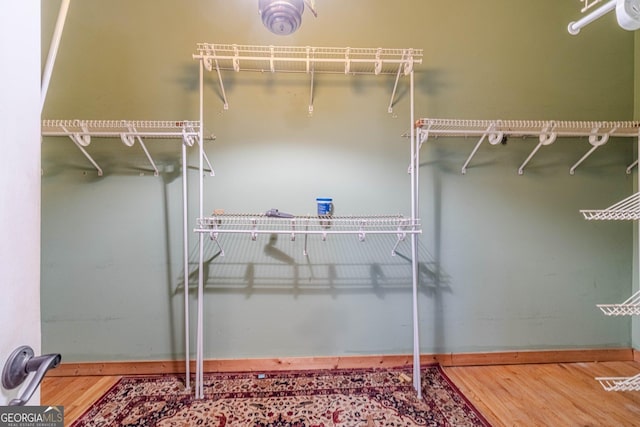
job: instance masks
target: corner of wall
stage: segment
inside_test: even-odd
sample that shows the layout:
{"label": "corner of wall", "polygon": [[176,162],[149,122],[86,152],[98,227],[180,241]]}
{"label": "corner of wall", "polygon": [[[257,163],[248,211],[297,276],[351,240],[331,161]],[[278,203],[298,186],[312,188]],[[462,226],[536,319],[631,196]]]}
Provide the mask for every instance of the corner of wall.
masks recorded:
{"label": "corner of wall", "polygon": [[[634,120],[640,120],[640,31],[636,31],[634,39],[634,110],[633,114]],[[634,221],[634,245],[633,254],[634,258],[633,265],[633,281],[632,288],[634,292],[639,289],[640,277],[639,271],[640,265],[639,245],[640,239],[640,232],[638,229],[638,222]],[[631,335],[632,347],[636,350],[635,353],[640,353],[640,318],[634,317],[632,321]],[[638,187],[638,179],[634,184],[634,192],[640,191]],[[637,150],[637,146],[634,151],[635,155],[638,156]],[[636,169],[636,174],[638,173],[638,169]]]}

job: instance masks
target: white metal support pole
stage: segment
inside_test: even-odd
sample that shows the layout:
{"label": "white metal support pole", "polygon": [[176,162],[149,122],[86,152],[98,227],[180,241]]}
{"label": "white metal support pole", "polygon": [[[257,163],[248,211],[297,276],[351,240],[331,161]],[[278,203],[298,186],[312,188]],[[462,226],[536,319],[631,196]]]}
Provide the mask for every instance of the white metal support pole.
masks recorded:
{"label": "white metal support pole", "polygon": [[[415,233],[411,235],[412,265],[412,293],[413,297],[412,301],[413,321],[413,384],[417,394],[418,398],[422,398],[421,387],[420,352],[419,329],[418,294],[418,237]],[[419,155],[417,151],[418,145],[415,129],[414,118],[414,74],[411,70],[410,77],[410,118],[411,132],[410,136],[411,142],[411,157],[412,161],[411,170],[411,215],[412,223],[415,224],[418,216],[418,183]]]}
{"label": "white metal support pole", "polygon": [[183,142],[182,147],[182,158],[183,198],[183,258],[184,280],[184,313],[185,335],[185,385],[187,390],[191,388],[190,381],[190,348],[189,307],[189,274],[188,251],[188,215],[187,172],[187,155],[186,146]]}
{"label": "white metal support pole", "polygon": [[185,387],[188,391],[191,387],[190,380],[190,329],[189,324],[190,320],[189,307],[189,267],[188,256],[189,252],[188,241],[188,209],[187,176],[187,150],[186,145],[183,140],[182,147],[182,177],[183,185],[182,189],[183,193],[183,258],[184,280],[184,315],[185,337]]}
{"label": "white metal support pole", "polygon": [[[196,377],[196,399],[200,399],[204,397],[203,388],[203,348],[204,342],[203,323],[203,289],[204,285],[203,280],[203,261],[204,255],[203,251],[204,241],[204,236],[201,232],[199,235],[199,256],[197,310],[197,344]],[[203,144],[199,144],[199,217],[203,218]],[[203,125],[203,73],[204,73],[202,59],[199,68],[200,104],[199,114],[200,116],[200,127],[199,132],[200,138],[202,141]]]}
{"label": "white metal support pole", "polygon": [[69,6],[71,0],[63,0],[60,7],[48,54],[43,72],[43,76],[41,86],[41,111],[43,109],[53,69],[64,27]]}
{"label": "white metal support pole", "polygon": [[572,35],[577,35],[583,27],[598,19],[616,8],[617,0],[610,0],[610,1],[586,15],[577,21],[570,22],[568,26],[568,32]]}

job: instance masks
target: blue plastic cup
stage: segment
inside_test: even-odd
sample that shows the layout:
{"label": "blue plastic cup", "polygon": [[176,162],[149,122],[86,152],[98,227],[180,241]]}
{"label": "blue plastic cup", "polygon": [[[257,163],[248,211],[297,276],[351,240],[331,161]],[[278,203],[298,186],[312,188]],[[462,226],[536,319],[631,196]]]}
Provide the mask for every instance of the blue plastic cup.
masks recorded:
{"label": "blue plastic cup", "polygon": [[332,215],[333,209],[333,207],[332,198],[318,198],[316,199],[317,205],[317,212],[318,216],[327,216]]}

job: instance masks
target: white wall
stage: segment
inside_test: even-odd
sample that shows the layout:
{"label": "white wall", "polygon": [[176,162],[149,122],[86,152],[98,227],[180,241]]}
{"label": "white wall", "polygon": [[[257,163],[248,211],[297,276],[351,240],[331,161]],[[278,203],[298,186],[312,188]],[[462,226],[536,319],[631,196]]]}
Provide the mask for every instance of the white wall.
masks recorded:
{"label": "white wall", "polygon": [[[41,343],[40,306],[40,106],[40,0],[0,0],[0,56],[2,63],[0,71],[0,145],[3,151],[0,157],[0,180],[3,186],[0,196],[0,287],[2,294],[0,298],[0,366],[4,366],[6,359],[15,348],[21,345],[29,345],[39,355]],[[20,393],[27,384],[23,384],[20,388],[13,390],[0,389],[0,405],[5,405]],[[40,399],[38,391],[28,403],[37,405]]]}

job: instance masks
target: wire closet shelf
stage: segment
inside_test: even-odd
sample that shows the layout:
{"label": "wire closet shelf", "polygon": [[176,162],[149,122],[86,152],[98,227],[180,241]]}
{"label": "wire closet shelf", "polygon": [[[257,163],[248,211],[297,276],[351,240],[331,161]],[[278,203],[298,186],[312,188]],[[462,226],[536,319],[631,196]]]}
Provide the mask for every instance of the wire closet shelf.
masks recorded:
{"label": "wire closet shelf", "polygon": [[263,46],[226,44],[198,43],[194,59],[201,59],[205,62],[205,66],[209,71],[213,68],[224,70],[269,72],[320,73],[359,74],[397,74],[400,65],[405,76],[412,71],[414,62],[421,63],[422,49],[353,48],[347,47],[342,48],[326,47]]}
{"label": "wire closet shelf", "polygon": [[586,220],[636,220],[640,219],[640,193],[636,193],[605,209],[599,210],[580,210]]}
{"label": "wire closet shelf", "polygon": [[197,137],[200,127],[200,121],[154,121],[132,120],[42,120],[42,136],[66,136],[70,134],[77,134],[82,136],[111,137],[120,137],[121,135],[166,138],[181,137],[186,134],[193,137]]}
{"label": "wire closet shelf", "polygon": [[244,71],[280,73],[304,73],[310,76],[310,85],[309,114],[313,113],[314,74],[379,75],[395,75],[395,82],[387,112],[392,113],[394,101],[400,76],[412,74],[414,64],[422,64],[423,49],[408,48],[404,49],[335,47],[265,46],[227,44],[198,43],[193,58],[201,61],[203,67],[209,71],[216,71],[225,110],[229,107],[221,71]]}
{"label": "wire closet shelf", "polygon": [[216,234],[221,233],[246,233],[254,237],[258,234],[290,234],[294,236],[300,234],[318,234],[324,237],[331,234],[355,234],[359,236],[360,240],[364,240],[366,234],[398,234],[400,238],[408,234],[421,233],[420,220],[398,215],[348,216],[303,216],[275,217],[263,214],[220,214],[197,219],[198,228],[194,230],[195,232]]}
{"label": "wire closet shelf", "polygon": [[640,374],[630,377],[596,377],[596,380],[599,381],[603,388],[607,391],[640,391]]}
{"label": "wire closet shelf", "polygon": [[[200,141],[201,129],[201,121],[169,121],[119,120],[85,120],[75,119],[73,120],[43,120],[41,126],[41,135],[53,137],[65,136],[71,139],[86,158],[95,168],[99,176],[103,175],[102,169],[86,149],[91,143],[93,138],[119,138],[128,147],[132,147],[136,142],[140,145],[152,168],[155,176],[160,174],[157,166],[144,142],[145,139],[180,139],[185,146],[191,146]],[[214,170],[206,157],[210,172]]]}
{"label": "wire closet shelf", "polygon": [[[526,166],[543,146],[551,145],[560,137],[587,137],[591,148],[568,171],[573,175],[577,167],[599,148],[608,142],[611,137],[639,137],[640,127],[640,121],[567,121],[545,120],[478,120],[456,119],[422,118],[415,123],[419,139],[422,143],[430,137],[480,137],[474,148],[461,169],[461,173],[465,174],[471,161],[484,141],[488,141],[492,145],[503,143],[510,137],[526,138],[531,137],[538,138],[539,142],[518,169],[518,174],[522,175]],[[626,169],[628,174],[637,163],[635,162]]]}
{"label": "wire closet shelf", "polygon": [[623,302],[619,304],[598,304],[597,307],[601,309],[604,314],[610,316],[633,315],[640,315],[640,290],[635,293],[629,298]]}

